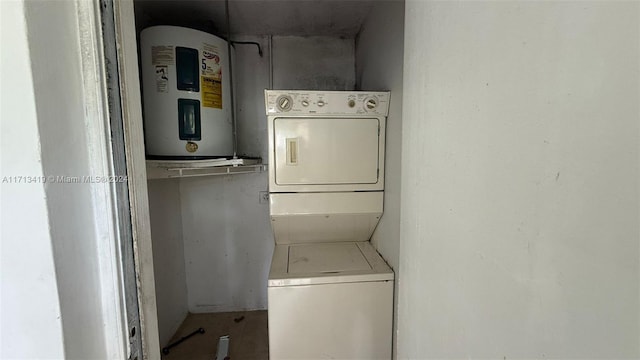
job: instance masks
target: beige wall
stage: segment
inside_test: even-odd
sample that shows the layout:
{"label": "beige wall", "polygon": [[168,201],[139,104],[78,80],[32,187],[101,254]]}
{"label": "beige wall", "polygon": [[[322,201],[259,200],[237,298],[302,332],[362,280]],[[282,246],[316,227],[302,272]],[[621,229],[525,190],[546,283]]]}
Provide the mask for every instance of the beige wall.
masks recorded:
{"label": "beige wall", "polygon": [[406,2],[403,129],[402,194],[398,354],[400,358],[640,358],[639,301],[639,133],[640,3],[634,2]]}

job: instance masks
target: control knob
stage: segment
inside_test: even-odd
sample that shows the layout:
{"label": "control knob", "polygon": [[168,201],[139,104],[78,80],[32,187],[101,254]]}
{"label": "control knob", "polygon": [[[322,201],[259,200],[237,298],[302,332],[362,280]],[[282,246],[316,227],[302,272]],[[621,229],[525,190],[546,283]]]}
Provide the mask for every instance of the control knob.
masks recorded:
{"label": "control knob", "polygon": [[373,110],[378,106],[378,102],[377,98],[373,97],[372,97],[365,99],[364,105],[366,110],[369,111]]}
{"label": "control knob", "polygon": [[293,101],[291,97],[287,95],[282,95],[277,98],[276,103],[278,110],[283,111],[287,111],[291,110],[293,103]]}

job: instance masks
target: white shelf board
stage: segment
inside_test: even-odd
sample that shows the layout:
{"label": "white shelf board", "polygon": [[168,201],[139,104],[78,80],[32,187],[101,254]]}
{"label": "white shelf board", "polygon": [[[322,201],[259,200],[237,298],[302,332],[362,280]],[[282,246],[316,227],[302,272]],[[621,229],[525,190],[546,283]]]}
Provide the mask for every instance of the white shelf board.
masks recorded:
{"label": "white shelf board", "polygon": [[147,179],[160,179],[186,177],[224,175],[263,172],[267,170],[267,165],[261,163],[261,159],[257,158],[239,158],[233,159],[221,158],[219,159],[191,160],[147,160]]}

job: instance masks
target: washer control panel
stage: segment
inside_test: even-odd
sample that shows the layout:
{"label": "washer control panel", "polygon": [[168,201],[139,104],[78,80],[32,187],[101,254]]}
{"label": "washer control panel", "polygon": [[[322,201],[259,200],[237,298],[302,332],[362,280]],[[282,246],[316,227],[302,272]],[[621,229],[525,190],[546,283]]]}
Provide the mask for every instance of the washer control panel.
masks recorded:
{"label": "washer control panel", "polygon": [[265,97],[266,111],[267,115],[276,114],[295,114],[342,115],[346,114],[387,116],[390,96],[390,92],[345,91],[299,91],[277,90],[265,90]]}

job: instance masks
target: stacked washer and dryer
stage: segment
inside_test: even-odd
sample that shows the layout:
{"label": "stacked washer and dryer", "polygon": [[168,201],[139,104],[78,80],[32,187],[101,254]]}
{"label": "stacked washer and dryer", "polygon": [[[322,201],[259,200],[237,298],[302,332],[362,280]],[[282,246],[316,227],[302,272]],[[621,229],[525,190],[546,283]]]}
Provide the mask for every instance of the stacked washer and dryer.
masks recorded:
{"label": "stacked washer and dryer", "polygon": [[271,222],[276,244],[268,280],[269,351],[271,360],[289,359],[391,359],[394,273],[369,242],[383,211],[384,179],[385,125],[388,110],[389,92],[274,91],[266,89],[265,97],[269,139],[269,182]]}

